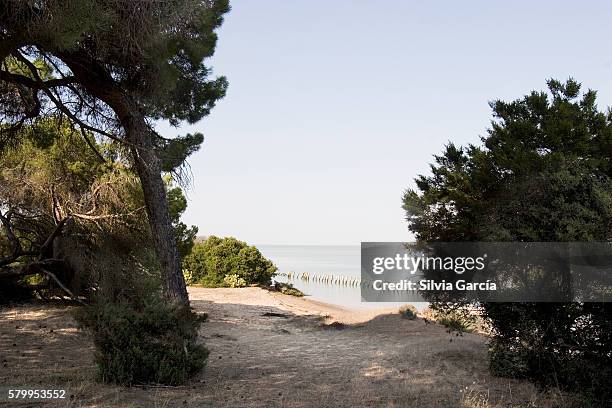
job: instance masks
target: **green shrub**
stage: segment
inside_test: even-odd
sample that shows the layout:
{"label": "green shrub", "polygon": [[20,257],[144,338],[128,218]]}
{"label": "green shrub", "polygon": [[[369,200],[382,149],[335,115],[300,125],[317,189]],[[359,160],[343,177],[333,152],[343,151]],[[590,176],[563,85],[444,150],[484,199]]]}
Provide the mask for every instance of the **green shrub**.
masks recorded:
{"label": "green shrub", "polygon": [[210,287],[223,287],[228,285],[224,280],[227,275],[236,275],[244,280],[246,284],[255,284],[270,285],[277,268],[272,262],[264,257],[258,249],[234,238],[220,238],[211,236],[204,241],[196,244],[191,252],[185,259],[183,265],[192,273],[194,282]]}
{"label": "green shrub", "polygon": [[303,297],[304,293],[289,283],[282,283],[276,282],[274,286],[275,289],[283,294],[299,297]]}
{"label": "green shrub", "polygon": [[411,320],[415,319],[417,316],[417,311],[416,309],[413,305],[407,304],[400,307],[399,312],[402,318],[410,319]]}
{"label": "green shrub", "polygon": [[232,274],[230,275],[226,275],[223,280],[225,286],[232,288],[234,288],[245,287],[247,284],[244,278],[239,277],[237,274]]}
{"label": "green shrub", "polygon": [[469,309],[463,308],[454,308],[441,304],[431,304],[429,310],[424,314],[429,318],[446,327],[449,333],[453,333],[457,334],[474,332],[478,327],[478,317],[471,313]]}
{"label": "green shrub", "polygon": [[458,313],[449,313],[438,316],[438,323],[447,328],[449,332],[462,333],[470,333],[474,331],[475,324],[472,318],[468,316]]}
{"label": "green shrub", "polygon": [[167,304],[160,296],[150,296],[139,304],[124,301],[116,303],[100,301],[79,310],[76,317],[80,324],[91,332],[96,350],[94,357],[100,381],[125,385],[153,383],[173,385],[181,384],[204,367],[209,352],[203,345],[197,344],[197,334],[199,326],[205,318],[196,314],[187,307]]}
{"label": "green shrub", "polygon": [[454,315],[449,315],[447,316],[441,316],[438,320],[439,323],[447,328],[450,332],[461,332],[459,333],[468,332],[472,332],[473,330],[471,326],[465,321],[458,317]]}

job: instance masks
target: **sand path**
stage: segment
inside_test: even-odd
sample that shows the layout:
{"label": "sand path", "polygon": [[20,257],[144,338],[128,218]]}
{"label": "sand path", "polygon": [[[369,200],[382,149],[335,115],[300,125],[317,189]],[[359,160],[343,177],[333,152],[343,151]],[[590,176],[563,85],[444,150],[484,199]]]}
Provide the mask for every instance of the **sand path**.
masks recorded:
{"label": "sand path", "polygon": [[304,298],[296,298],[255,288],[233,289],[190,288],[190,298],[195,309],[208,312],[211,318],[203,330],[203,336],[212,354],[204,377],[214,393],[213,400],[222,400],[229,406],[328,407],[378,406],[393,407],[441,407],[456,406],[466,402],[465,392],[476,400],[489,392],[488,400],[506,400],[515,383],[491,378],[487,371],[486,338],[476,335],[452,336],[438,324],[426,324],[422,319],[412,320],[401,319],[396,309],[366,310],[349,310]]}
{"label": "sand path", "polygon": [[[68,308],[44,305],[23,305],[0,309],[0,390],[27,385],[41,388],[66,387],[73,399],[59,403],[27,403],[14,406],[91,407],[444,407],[528,407],[553,406],[525,382],[493,378],[487,372],[486,338],[473,334],[456,337],[451,335],[441,326],[418,320],[404,320],[393,310],[349,310],[326,304],[266,291],[258,288],[226,289],[189,288],[192,306],[199,312],[207,312],[210,318],[202,327],[200,336],[211,352],[206,369],[188,384],[181,387],[137,387],[127,388],[96,383],[92,359],[93,347],[87,334],[77,328]],[[13,406],[4,399],[0,399],[0,405]]]}

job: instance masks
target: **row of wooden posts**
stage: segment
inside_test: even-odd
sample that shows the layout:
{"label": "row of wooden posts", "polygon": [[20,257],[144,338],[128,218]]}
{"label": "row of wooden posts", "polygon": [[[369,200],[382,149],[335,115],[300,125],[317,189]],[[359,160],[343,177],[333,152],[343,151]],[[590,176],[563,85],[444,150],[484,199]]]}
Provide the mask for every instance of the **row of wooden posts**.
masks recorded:
{"label": "row of wooden posts", "polygon": [[299,279],[305,281],[319,282],[322,283],[339,285],[348,286],[359,286],[361,283],[361,279],[358,277],[351,277],[338,275],[328,274],[311,274],[307,272],[296,273],[294,272],[281,272],[283,273],[278,273],[278,275],[287,277],[288,280]]}

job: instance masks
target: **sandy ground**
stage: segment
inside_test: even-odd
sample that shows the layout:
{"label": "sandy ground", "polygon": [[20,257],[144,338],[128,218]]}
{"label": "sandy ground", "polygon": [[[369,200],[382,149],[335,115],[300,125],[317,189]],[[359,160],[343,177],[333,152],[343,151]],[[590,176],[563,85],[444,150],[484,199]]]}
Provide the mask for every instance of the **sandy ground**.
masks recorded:
{"label": "sandy ground", "polygon": [[[265,291],[259,288],[227,289],[189,288],[192,305],[197,311],[209,313],[209,321],[202,326],[201,338],[211,352],[207,368],[197,377],[184,387],[136,387],[128,388],[98,384],[94,381],[95,369],[91,360],[93,348],[87,335],[78,329],[67,308],[44,305],[26,305],[0,309],[0,406],[141,407],[474,407],[566,407],[569,403],[563,396],[539,394],[529,383],[492,377],[487,373],[486,338],[475,334],[453,337],[441,326],[418,320],[404,320],[393,310],[348,310],[318,302]],[[6,398],[7,388],[67,389],[66,401],[10,403]]]}

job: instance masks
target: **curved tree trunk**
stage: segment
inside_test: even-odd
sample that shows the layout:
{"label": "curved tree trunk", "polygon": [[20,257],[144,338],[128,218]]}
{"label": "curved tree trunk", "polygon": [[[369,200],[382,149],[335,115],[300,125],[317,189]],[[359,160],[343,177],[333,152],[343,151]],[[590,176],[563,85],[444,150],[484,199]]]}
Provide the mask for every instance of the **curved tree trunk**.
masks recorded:
{"label": "curved tree trunk", "polygon": [[162,178],[160,160],[155,152],[150,131],[143,118],[129,116],[123,125],[126,132],[126,138],[133,144],[130,148],[143,191],[146,209],[157,258],[160,265],[165,294],[172,300],[185,304],[189,304],[188,296],[184,279],[182,272],[180,258],[173,228],[169,214],[169,207],[164,183]]}

